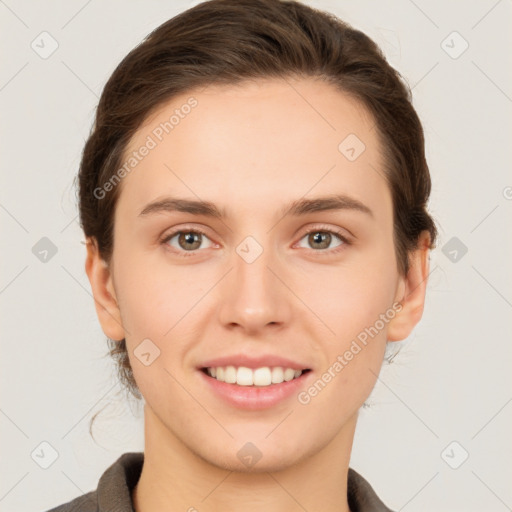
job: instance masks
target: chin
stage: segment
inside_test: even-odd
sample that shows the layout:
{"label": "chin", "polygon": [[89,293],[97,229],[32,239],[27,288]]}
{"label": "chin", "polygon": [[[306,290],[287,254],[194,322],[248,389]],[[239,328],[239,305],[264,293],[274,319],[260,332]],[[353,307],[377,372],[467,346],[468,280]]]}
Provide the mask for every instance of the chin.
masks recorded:
{"label": "chin", "polygon": [[252,442],[247,440],[231,439],[227,442],[222,442],[217,445],[208,447],[202,446],[198,448],[189,447],[197,456],[207,463],[220,469],[234,472],[255,474],[282,471],[300,463],[317,451],[319,447],[312,445],[306,445],[305,441],[311,444],[311,437],[307,440],[289,440],[284,446],[277,437],[273,440],[264,440]]}
{"label": "chin", "polygon": [[202,459],[210,464],[220,469],[245,474],[265,474],[269,472],[277,472],[285,470],[292,466],[298,462],[296,456],[290,456],[284,459],[273,454],[262,455],[262,456],[255,464],[244,463],[237,457],[226,457],[226,453],[222,453],[219,458],[213,457]]}

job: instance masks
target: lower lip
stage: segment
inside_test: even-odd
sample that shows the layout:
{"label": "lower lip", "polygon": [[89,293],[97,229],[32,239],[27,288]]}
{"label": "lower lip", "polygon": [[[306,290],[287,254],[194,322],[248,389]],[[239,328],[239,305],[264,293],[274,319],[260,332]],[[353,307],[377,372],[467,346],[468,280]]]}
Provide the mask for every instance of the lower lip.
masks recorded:
{"label": "lower lip", "polygon": [[298,393],[300,389],[304,387],[305,381],[312,373],[311,371],[304,373],[299,377],[279,384],[272,384],[268,386],[242,386],[219,381],[200,370],[201,377],[212,390],[229,404],[240,409],[255,410],[259,410],[272,407]]}

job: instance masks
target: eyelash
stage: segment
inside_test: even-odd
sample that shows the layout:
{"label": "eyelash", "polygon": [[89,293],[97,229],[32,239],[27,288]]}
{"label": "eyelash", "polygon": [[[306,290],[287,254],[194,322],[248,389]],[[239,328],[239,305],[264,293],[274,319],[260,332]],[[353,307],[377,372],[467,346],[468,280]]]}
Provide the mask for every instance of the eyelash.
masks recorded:
{"label": "eyelash", "polygon": [[[299,241],[311,233],[327,233],[335,235],[340,239],[342,243],[334,249],[328,250],[318,250],[310,249],[314,252],[325,255],[335,254],[344,249],[344,246],[351,245],[351,242],[339,231],[323,226],[317,226],[303,233]],[[163,239],[159,242],[163,245],[167,245],[172,238],[178,234],[183,233],[190,233],[201,234],[208,238],[208,234],[204,231],[198,228],[194,228],[188,229],[185,227],[165,235]],[[178,251],[178,253],[171,251],[181,257],[186,257],[195,256],[199,250],[189,251]]]}

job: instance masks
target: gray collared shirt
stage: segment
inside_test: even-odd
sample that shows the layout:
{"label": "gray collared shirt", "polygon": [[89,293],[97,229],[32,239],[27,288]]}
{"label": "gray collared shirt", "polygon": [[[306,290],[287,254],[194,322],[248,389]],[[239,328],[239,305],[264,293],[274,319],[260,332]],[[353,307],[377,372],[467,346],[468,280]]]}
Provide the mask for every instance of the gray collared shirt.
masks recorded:
{"label": "gray collared shirt", "polygon": [[[101,476],[96,490],[89,492],[66,503],[51,509],[46,512],[135,512],[131,496],[132,491],[139,479],[142,469],[144,458],[144,452],[127,452],[120,456]],[[351,512],[392,512],[379,498],[368,482],[354,470],[349,467],[347,491],[348,502]]]}

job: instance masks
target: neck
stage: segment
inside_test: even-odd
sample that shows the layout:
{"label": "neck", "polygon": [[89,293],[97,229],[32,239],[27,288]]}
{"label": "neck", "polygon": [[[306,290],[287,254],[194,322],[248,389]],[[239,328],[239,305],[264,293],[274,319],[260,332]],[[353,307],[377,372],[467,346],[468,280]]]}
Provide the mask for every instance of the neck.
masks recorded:
{"label": "neck", "polygon": [[131,494],[136,512],[167,512],[172,509],[190,512],[214,512],[220,510],[242,509],[246,512],[264,511],[269,512],[302,512],[306,510],[321,510],[325,512],[350,512],[347,500],[347,477],[351,450],[357,417],[352,418],[338,434],[325,446],[314,454],[285,469],[260,472],[235,472],[212,464],[193,452],[166,428],[146,404],[144,409],[145,429],[144,463],[140,479]]}

